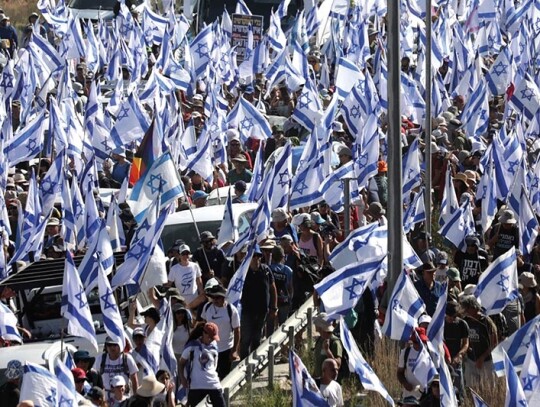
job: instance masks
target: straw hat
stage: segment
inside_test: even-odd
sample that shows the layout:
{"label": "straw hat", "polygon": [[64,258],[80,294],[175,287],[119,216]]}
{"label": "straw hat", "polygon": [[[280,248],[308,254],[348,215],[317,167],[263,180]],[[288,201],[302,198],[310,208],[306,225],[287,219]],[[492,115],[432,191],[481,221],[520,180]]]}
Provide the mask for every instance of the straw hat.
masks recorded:
{"label": "straw hat", "polygon": [[143,378],[142,381],[141,386],[137,389],[136,394],[142,397],[153,397],[157,395],[162,392],[165,388],[165,384],[158,382],[154,375],[150,375]]}

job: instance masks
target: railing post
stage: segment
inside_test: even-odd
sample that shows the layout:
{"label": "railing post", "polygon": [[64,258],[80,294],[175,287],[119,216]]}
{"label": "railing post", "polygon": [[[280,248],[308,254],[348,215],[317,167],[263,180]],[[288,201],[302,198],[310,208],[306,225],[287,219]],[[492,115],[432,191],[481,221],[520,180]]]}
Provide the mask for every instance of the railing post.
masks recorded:
{"label": "railing post", "polygon": [[248,402],[251,403],[252,399],[253,392],[252,389],[253,369],[253,365],[249,362],[246,366],[246,377],[248,389]]}
{"label": "railing post", "polygon": [[274,358],[275,346],[271,344],[269,345],[268,356],[268,386],[269,390],[273,390],[274,374]]}
{"label": "railing post", "polygon": [[228,407],[229,407],[230,403],[230,391],[228,387],[225,387],[223,390],[223,394],[225,402],[225,406]]}
{"label": "railing post", "polygon": [[294,327],[292,326],[290,326],[288,331],[289,345],[289,349],[291,350],[295,350],[294,345]]}
{"label": "railing post", "polygon": [[313,328],[313,308],[309,307],[307,311],[307,330],[308,350],[312,349],[312,345],[313,331],[312,326]]}

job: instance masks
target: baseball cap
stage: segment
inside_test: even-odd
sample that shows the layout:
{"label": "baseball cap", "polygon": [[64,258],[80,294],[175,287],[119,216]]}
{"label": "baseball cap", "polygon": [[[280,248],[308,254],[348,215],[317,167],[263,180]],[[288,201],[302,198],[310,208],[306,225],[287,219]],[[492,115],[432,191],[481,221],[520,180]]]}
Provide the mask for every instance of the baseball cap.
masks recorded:
{"label": "baseball cap", "polygon": [[111,380],[111,386],[112,388],[120,386],[124,386],[126,385],[126,381],[123,375],[115,375]]}
{"label": "baseball cap", "polygon": [[138,327],[133,330],[132,337],[135,338],[137,336],[141,336],[145,337],[147,336],[145,332],[144,328],[140,327]]}
{"label": "baseball cap", "polygon": [[214,340],[218,341],[220,340],[219,335],[219,329],[218,327],[215,323],[209,322],[204,325],[203,330],[205,332]]}
{"label": "baseball cap", "polygon": [[71,370],[72,373],[75,381],[85,380],[87,379],[86,372],[81,368],[75,368]]}

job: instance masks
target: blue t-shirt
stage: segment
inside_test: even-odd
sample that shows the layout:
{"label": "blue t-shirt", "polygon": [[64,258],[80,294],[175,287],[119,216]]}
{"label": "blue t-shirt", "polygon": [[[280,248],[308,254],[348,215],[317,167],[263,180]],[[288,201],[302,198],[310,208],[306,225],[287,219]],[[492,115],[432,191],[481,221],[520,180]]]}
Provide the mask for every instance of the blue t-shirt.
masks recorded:
{"label": "blue t-shirt", "polygon": [[277,292],[278,300],[278,305],[283,305],[290,304],[292,297],[291,292],[289,292],[289,288],[292,283],[292,269],[288,266],[284,264],[278,263],[274,263],[270,265],[270,267],[273,273]]}

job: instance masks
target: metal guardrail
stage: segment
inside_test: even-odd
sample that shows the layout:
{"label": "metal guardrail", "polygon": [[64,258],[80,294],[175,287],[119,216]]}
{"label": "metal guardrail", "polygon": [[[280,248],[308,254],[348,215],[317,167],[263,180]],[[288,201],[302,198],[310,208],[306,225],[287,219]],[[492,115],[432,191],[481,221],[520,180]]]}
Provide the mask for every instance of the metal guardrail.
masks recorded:
{"label": "metal guardrail", "polygon": [[[258,375],[268,366],[269,370],[273,370],[274,357],[280,352],[281,346],[287,342],[294,347],[294,336],[303,329],[307,327],[309,341],[312,337],[312,320],[314,305],[312,296],[269,337],[264,340],[259,347],[246,358],[239,363],[221,382],[224,392],[226,406],[230,406],[230,399],[245,386],[251,383],[252,379]],[[196,406],[203,407],[210,406],[206,400],[204,400]],[[269,375],[269,381],[271,384],[273,375]]]}

